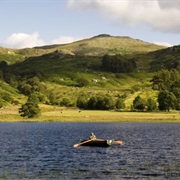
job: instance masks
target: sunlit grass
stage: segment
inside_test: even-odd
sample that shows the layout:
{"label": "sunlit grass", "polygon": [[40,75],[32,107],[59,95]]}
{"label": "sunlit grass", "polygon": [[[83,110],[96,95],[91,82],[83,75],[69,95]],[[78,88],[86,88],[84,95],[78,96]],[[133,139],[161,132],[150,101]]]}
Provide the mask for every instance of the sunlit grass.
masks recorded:
{"label": "sunlit grass", "polygon": [[153,113],[147,112],[127,112],[105,111],[92,111],[88,110],[70,109],[60,107],[56,107],[43,105],[44,106],[41,106],[42,113],[41,113],[40,117],[31,119],[25,118],[20,117],[18,113],[18,109],[5,109],[1,110],[0,118],[0,122],[52,122],[180,122],[180,113],[177,111],[169,112],[151,112]]}

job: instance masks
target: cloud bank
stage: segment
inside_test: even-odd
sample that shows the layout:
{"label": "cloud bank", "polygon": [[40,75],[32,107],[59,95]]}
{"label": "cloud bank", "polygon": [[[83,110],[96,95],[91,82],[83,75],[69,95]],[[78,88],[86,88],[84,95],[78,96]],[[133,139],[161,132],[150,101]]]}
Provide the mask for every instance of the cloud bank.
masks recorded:
{"label": "cloud bank", "polygon": [[21,33],[14,33],[4,40],[2,44],[3,44],[4,47],[12,48],[16,48],[18,49],[26,47],[32,47],[36,46],[45,45],[45,42],[44,41],[40,39],[39,35],[40,34],[36,32],[31,34]]}
{"label": "cloud bank", "polygon": [[147,25],[153,29],[161,32],[165,32],[176,33],[180,32],[180,22],[178,17],[180,17],[180,1],[174,0],[118,0],[68,0],[68,7],[71,8],[84,10],[91,9],[97,10],[99,12],[108,19],[114,23],[118,25],[134,26],[142,23]]}
{"label": "cloud bank", "polygon": [[53,44],[64,44],[69,43],[82,39],[82,38],[66,36],[61,36],[56,39],[53,40],[49,42],[45,42],[44,40],[40,39],[39,33],[37,32],[31,34],[21,33],[14,33],[8,37],[2,42],[2,46],[4,47],[11,48],[19,49],[24,48],[29,48],[33,47],[46,45]]}

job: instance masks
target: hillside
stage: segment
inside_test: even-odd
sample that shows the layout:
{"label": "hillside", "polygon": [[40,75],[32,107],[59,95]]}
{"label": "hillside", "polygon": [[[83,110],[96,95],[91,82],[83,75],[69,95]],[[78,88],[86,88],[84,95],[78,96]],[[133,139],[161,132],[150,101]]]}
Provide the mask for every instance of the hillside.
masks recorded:
{"label": "hillside", "polygon": [[150,62],[151,68],[151,70],[157,70],[161,68],[168,68],[166,69],[176,68],[180,67],[180,44],[179,46],[175,46],[160,50],[155,51],[148,54],[148,55],[152,60],[151,64]]}
{"label": "hillside", "polygon": [[58,45],[48,46],[37,48],[36,49],[47,49],[51,51],[60,50],[67,50],[72,53],[79,56],[101,56],[105,54],[119,54],[124,55],[137,53],[148,52],[158,50],[164,48],[163,46],[160,46],[139,40],[138,40],[128,37],[113,36],[107,35],[99,35],[88,39],[86,39],[72,43],[63,45]]}
{"label": "hillside", "polygon": [[[54,45],[14,50],[10,49],[0,48],[0,78],[2,82],[4,81],[13,87],[15,92],[18,88],[20,94],[22,93],[27,95],[35,88],[40,89],[39,95],[44,103],[59,105],[74,106],[76,105],[77,98],[83,95],[90,96],[102,94],[103,96],[112,97],[116,100],[120,97],[124,96],[127,109],[130,109],[134,98],[139,94],[146,98],[157,99],[157,92],[152,91],[150,84],[150,80],[153,76],[153,72],[167,66],[169,64],[173,61],[179,62],[180,47],[167,48],[139,40],[128,37],[122,37],[110,36],[105,34],[68,44],[60,45]],[[116,73],[102,69],[102,57],[107,54],[113,59],[115,54],[125,66],[129,66],[128,62],[133,60],[136,68],[132,72],[124,73],[120,71]],[[10,97],[15,101],[21,102],[18,96],[10,93]],[[5,91],[10,92],[9,87]]]}
{"label": "hillside", "polygon": [[135,39],[129,37],[119,36],[101,35],[99,35],[88,39],[84,39],[79,41],[67,44],[59,45],[58,44],[54,45],[30,48],[22,49],[18,50],[17,53],[20,54],[27,56],[38,56],[42,55],[46,53],[50,53],[56,50],[61,50],[70,52],[72,54],[80,56],[101,56],[105,54],[121,54],[123,55],[146,52],[149,52],[165,48],[165,47]]}
{"label": "hillside", "polygon": [[115,54],[119,54],[123,56],[133,56],[136,54],[142,54],[166,48],[163,46],[159,46],[155,44],[150,43],[128,37],[118,36],[112,36],[104,34],[103,35],[99,35],[88,39],[84,39],[79,41],[67,44],[59,45],[58,44],[54,45],[30,48],[18,49],[11,49],[0,47],[0,61],[5,61],[9,64],[12,64],[23,61],[30,57],[36,57],[55,52],[56,51],[61,52],[61,54],[68,54],[74,56],[79,56],[83,57],[88,56],[93,56],[100,57],[106,54],[115,55]]}
{"label": "hillside", "polygon": [[1,108],[2,104],[8,106],[13,105],[11,104],[16,105],[17,105],[22,102],[24,102],[23,97],[24,99],[24,96],[20,94],[19,94],[18,90],[12,87],[8,84],[4,82],[0,81],[0,106]]}

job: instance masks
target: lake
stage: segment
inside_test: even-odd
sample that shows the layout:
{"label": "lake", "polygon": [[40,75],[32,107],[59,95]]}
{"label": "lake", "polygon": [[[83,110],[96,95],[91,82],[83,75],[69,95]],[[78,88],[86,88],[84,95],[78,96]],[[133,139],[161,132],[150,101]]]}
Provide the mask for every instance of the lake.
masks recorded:
{"label": "lake", "polygon": [[[180,124],[176,123],[0,123],[0,179],[85,179],[98,179],[107,180],[112,179],[116,180],[123,179],[180,179]],[[105,148],[99,147],[88,147],[80,146],[76,149],[72,146],[80,141],[80,139],[88,138],[91,132],[94,132],[97,138],[112,139],[119,139],[123,140],[123,145],[113,145],[110,147]]]}

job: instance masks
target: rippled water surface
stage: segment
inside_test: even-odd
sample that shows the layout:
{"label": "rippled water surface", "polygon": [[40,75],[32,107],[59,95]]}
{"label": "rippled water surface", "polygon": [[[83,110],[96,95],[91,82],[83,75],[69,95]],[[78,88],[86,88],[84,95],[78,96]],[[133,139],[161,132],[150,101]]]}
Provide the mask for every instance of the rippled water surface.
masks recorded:
{"label": "rippled water surface", "polygon": [[[161,123],[0,123],[0,179],[104,179],[175,179],[180,179],[180,124]],[[113,139],[121,139],[124,143],[122,146],[116,145],[106,148],[96,147],[85,147],[81,146],[76,149],[72,148],[74,144],[78,143],[79,139],[88,137],[91,132],[94,132],[98,138]]]}

